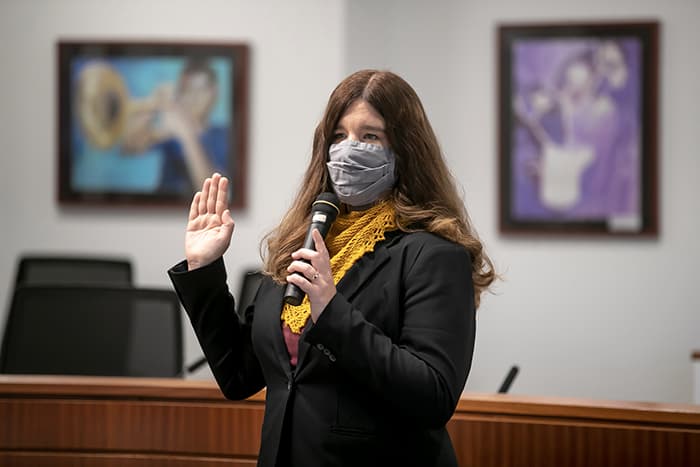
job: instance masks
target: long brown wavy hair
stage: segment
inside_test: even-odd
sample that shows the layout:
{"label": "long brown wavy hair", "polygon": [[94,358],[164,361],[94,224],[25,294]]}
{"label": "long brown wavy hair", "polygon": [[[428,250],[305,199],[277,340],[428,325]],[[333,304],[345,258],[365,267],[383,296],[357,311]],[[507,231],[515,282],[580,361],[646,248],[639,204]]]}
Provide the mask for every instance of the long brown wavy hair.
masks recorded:
{"label": "long brown wavy hair", "polygon": [[395,206],[397,226],[404,232],[428,231],[464,246],[472,256],[472,277],[475,290],[475,303],[478,308],[481,293],[495,280],[494,268],[471,224],[467,211],[457,189],[455,181],[446,164],[436,137],[417,94],[407,82],[391,71],[363,70],[352,74],[340,83],[331,94],[324,115],[315,130],[312,156],[296,198],[279,225],[262,240],[265,273],[280,283],[286,282],[287,268],[291,261],[291,253],[302,246],[307,230],[312,203],[321,192],[332,191],[326,167],[329,150],[337,124],[350,104],[359,98],[366,101],[385,119],[385,135],[396,158],[397,182],[389,197]]}

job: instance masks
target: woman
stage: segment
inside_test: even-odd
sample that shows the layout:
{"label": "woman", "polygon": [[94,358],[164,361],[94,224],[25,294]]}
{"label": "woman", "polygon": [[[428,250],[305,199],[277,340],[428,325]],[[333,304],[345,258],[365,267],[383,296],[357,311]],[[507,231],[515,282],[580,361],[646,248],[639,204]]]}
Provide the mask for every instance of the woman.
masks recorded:
{"label": "woman", "polygon": [[[235,223],[226,207],[227,179],[214,174],[192,201],[186,238],[186,259],[169,272],[221,389],[227,398],[242,399],[266,387],[266,406],[259,459],[259,466],[458,465],[445,426],[454,411],[470,369],[475,335],[475,311],[481,294],[495,278],[492,266],[472,228],[416,92],[403,79],[390,72],[367,70],[352,74],[336,87],[315,133],[311,160],[296,200],[277,228],[266,238],[265,277],[252,304],[245,311],[245,322],[238,323],[221,256],[229,245]],[[301,248],[308,227],[311,205],[320,192],[335,191],[341,202],[341,211],[324,241],[318,231],[313,232],[316,251]],[[308,297],[298,308],[282,303],[286,283],[296,284]]]}

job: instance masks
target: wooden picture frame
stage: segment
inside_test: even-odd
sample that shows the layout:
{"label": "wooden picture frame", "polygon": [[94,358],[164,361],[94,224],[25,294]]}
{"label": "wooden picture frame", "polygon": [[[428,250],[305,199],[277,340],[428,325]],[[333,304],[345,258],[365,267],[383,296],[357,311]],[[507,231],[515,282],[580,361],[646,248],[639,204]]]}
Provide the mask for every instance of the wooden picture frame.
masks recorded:
{"label": "wooden picture frame", "polygon": [[542,24],[504,24],[497,27],[498,59],[499,219],[501,234],[596,235],[658,237],[658,125],[658,22],[645,22],[556,23]]}
{"label": "wooden picture frame", "polygon": [[177,206],[188,205],[205,177],[216,171],[230,178],[230,208],[245,207],[246,191],[248,92],[248,46],[244,44],[66,40],[57,44],[58,74],[58,202],[65,205],[118,205]]}

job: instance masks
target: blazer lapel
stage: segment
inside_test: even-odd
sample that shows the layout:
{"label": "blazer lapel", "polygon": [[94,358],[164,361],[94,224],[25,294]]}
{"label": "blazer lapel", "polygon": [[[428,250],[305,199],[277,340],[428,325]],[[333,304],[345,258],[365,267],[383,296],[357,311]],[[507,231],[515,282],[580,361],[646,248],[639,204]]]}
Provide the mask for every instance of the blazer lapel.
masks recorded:
{"label": "blazer lapel", "polygon": [[[363,256],[350,268],[336,286],[337,292],[342,294],[347,300],[351,300],[361,289],[363,285],[374,273],[378,269],[390,259],[388,249],[400,236],[393,233],[387,234],[387,240],[376,246],[374,251]],[[296,374],[298,375],[305,362],[305,358],[310,347],[304,337],[305,332],[311,326],[306,326],[299,340],[299,350]]]}
{"label": "blazer lapel", "polygon": [[337,291],[343,295],[347,300],[351,300],[361,289],[362,285],[373,275],[376,270],[389,260],[389,254],[386,246],[379,246],[372,252],[366,254],[362,257],[349,269],[341,280],[337,283]]}

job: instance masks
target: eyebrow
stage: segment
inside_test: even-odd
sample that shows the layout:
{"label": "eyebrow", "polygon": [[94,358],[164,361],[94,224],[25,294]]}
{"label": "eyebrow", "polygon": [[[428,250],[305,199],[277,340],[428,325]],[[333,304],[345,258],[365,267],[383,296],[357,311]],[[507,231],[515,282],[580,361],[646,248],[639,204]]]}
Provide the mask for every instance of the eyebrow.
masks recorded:
{"label": "eyebrow", "polygon": [[[385,130],[383,127],[371,125],[364,125],[360,127],[360,129],[366,131],[366,130],[378,132],[385,132]],[[343,129],[342,125],[338,125],[335,130],[342,129]]]}
{"label": "eyebrow", "polygon": [[370,125],[366,125],[361,127],[364,130],[368,130],[380,132],[384,132],[386,130],[382,127]]}

